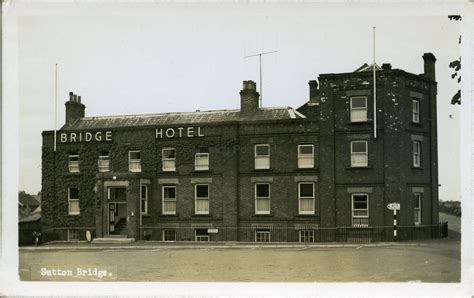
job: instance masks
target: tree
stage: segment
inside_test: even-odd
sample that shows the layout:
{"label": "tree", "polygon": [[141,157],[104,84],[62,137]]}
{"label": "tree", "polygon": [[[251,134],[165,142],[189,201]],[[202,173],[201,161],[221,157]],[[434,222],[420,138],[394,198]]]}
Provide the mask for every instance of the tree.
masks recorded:
{"label": "tree", "polygon": [[[460,73],[461,67],[461,57],[459,57],[459,58],[449,63],[449,67],[453,69],[454,69],[454,73],[451,76],[452,79],[456,79],[457,76],[457,82],[460,83],[461,81],[461,77]],[[459,88],[458,90],[452,98],[451,103],[453,105],[457,104],[461,105],[461,91]],[[458,21],[462,21],[462,17],[459,15],[447,15],[450,20]],[[461,34],[459,37],[458,43],[461,44]]]}

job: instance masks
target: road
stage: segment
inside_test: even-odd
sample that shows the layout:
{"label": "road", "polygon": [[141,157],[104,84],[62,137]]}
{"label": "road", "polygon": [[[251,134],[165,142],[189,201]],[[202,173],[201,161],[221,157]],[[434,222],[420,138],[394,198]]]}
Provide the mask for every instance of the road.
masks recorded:
{"label": "road", "polygon": [[311,247],[307,246],[287,248],[255,247],[251,248],[239,247],[220,248],[206,247],[202,248],[182,247],[159,247],[155,246],[138,248],[61,248],[49,250],[20,250],[20,279],[25,280],[59,280],[63,277],[51,277],[38,275],[40,268],[86,268],[115,267],[113,278],[119,281],[241,281],[245,282],[256,281],[289,282],[342,282],[357,281],[386,282],[395,281],[458,282],[460,278],[460,260],[459,241],[445,239],[441,240],[381,246],[323,247]]}

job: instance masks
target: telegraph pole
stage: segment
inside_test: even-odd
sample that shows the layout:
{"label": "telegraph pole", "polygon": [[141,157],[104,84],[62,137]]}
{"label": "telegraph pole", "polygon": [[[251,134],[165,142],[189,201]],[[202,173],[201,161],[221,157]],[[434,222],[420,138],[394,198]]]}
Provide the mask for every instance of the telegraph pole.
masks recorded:
{"label": "telegraph pole", "polygon": [[375,31],[376,27],[374,25],[373,30],[373,123],[374,135],[374,139],[378,138],[377,137],[377,123],[376,125],[377,117],[377,110],[376,91],[376,68],[375,49]]}
{"label": "telegraph pole", "polygon": [[269,52],[263,52],[243,57],[245,58],[249,58],[258,56],[259,58],[259,77],[260,81],[259,83],[260,91],[259,89],[260,97],[260,102],[259,106],[262,107],[262,101],[263,95],[262,97],[263,92],[262,85],[262,55],[265,55],[275,53],[279,51],[271,51]]}
{"label": "telegraph pole", "polygon": [[58,65],[56,62],[55,67],[55,97],[54,122],[54,152],[56,152],[57,143],[57,100],[58,82]]}

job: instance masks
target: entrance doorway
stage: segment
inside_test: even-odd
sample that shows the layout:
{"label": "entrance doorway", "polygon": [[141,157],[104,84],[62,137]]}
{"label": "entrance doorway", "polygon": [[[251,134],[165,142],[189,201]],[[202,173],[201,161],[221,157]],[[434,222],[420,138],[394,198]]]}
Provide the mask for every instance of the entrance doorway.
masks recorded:
{"label": "entrance doorway", "polygon": [[109,235],[122,235],[127,236],[127,204],[124,202],[115,202],[113,203],[109,203],[108,210],[108,227]]}

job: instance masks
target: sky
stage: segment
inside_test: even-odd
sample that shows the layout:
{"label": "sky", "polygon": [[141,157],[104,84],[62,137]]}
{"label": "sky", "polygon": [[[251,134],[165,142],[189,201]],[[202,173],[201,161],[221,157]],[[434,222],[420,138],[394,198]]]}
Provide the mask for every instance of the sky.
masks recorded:
{"label": "sky", "polygon": [[438,135],[440,200],[460,200],[459,171],[459,147],[459,106],[451,106],[450,99],[459,87],[450,76],[449,62],[459,57],[459,24],[448,20],[447,16],[421,16],[321,15],[316,6],[298,5],[290,7],[275,5],[270,9],[247,5],[214,5],[205,9],[201,6],[169,4],[143,14],[71,14],[48,16],[21,16],[17,21],[18,61],[20,166],[19,171],[19,189],[36,194],[41,188],[41,131],[54,129],[55,93],[55,64],[58,64],[57,128],[64,124],[64,105],[70,91],[82,96],[82,101],[86,106],[86,116],[134,114],[239,108],[242,81],[251,79],[258,82],[258,59],[245,56],[268,51],[278,51],[263,57],[263,106],[291,106],[296,108],[308,101],[308,82],[323,73],[351,72],[363,64],[372,62],[372,27],[376,26],[376,60],[378,64],[391,63],[393,67],[417,74],[423,73],[422,53],[431,52],[436,56],[436,75],[438,83]]}

